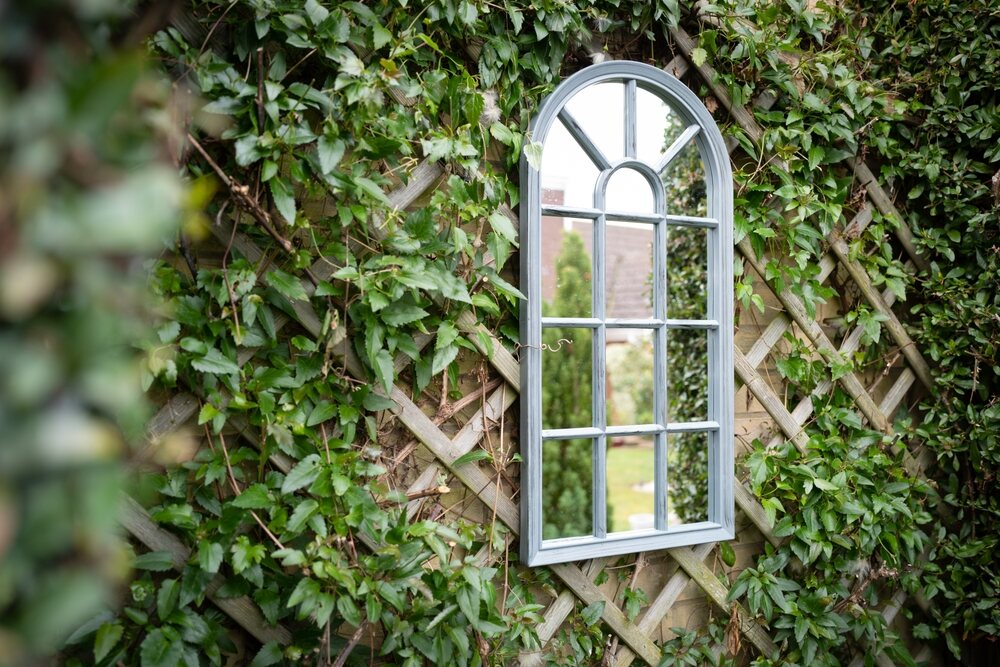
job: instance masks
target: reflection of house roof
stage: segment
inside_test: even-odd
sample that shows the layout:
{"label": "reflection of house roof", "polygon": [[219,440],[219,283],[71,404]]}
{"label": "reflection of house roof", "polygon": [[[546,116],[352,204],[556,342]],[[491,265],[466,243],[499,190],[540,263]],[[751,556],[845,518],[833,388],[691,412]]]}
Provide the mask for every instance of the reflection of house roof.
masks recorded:
{"label": "reflection of house roof", "polygon": [[[617,224],[612,222],[607,225],[606,240],[606,315],[610,318],[652,318],[652,255],[653,227],[639,224]],[[555,264],[561,248],[563,235],[569,230],[580,234],[588,254],[592,256],[593,240],[593,226],[590,220],[543,216],[541,230],[542,296],[545,301],[552,301],[556,290],[556,277]],[[544,189],[541,197],[544,203],[560,204],[563,200],[561,191]]]}

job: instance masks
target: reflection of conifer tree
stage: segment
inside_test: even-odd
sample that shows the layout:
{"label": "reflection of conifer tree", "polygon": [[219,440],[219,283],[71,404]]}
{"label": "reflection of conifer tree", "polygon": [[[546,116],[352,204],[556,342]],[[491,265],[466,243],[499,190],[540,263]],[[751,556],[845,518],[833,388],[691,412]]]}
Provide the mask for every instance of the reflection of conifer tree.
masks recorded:
{"label": "reflection of conifer tree", "polygon": [[[548,427],[576,427],[592,425],[592,339],[590,330],[557,328],[543,330],[542,399],[543,423]],[[543,444],[542,469],[543,507],[543,537],[547,539],[590,534],[592,521],[592,449],[590,440],[547,441]],[[552,317],[579,317],[591,313],[591,263],[580,236],[575,233],[566,233],[556,263],[556,293],[551,304],[545,304],[544,315]]]}

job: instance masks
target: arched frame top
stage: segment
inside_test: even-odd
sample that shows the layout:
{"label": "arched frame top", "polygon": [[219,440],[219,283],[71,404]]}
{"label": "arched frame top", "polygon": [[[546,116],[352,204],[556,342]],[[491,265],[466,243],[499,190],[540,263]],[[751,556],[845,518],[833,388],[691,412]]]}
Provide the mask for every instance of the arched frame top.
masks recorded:
{"label": "arched frame top", "polygon": [[[630,61],[610,61],[585,68],[563,81],[544,101],[530,126],[529,139],[544,146],[555,124],[561,122],[598,171],[591,207],[543,205],[540,171],[521,153],[520,251],[521,287],[527,298],[521,306],[521,558],[527,565],[540,565],[731,539],[734,533],[733,414],[733,188],[729,158],[719,129],[699,98],[679,80],[652,66]],[[567,326],[591,329],[593,344],[593,423],[590,427],[542,431],[542,333],[545,326]],[[577,318],[542,318],[542,215],[566,215],[593,220],[593,312]],[[592,528],[590,535],[543,540],[543,512],[542,445],[545,440],[589,437],[593,443]],[[652,329],[657,352],[654,366],[655,424],[609,427],[605,422],[605,350],[607,329],[625,327]],[[626,322],[607,317],[604,306],[604,236],[607,219],[651,224],[655,232],[652,268],[654,290],[652,318]],[[609,435],[644,433],[655,441],[656,493],[654,527],[607,533],[606,456]],[[704,422],[672,423],[667,421],[666,337],[672,329],[703,329],[707,335],[708,417]],[[667,227],[694,227],[704,229],[707,240],[706,315],[704,320],[668,320],[665,304]],[[709,442],[706,520],[679,525],[667,525],[667,438],[670,433],[705,433]],[[582,90],[601,83],[621,83],[624,91],[623,157],[606,155],[567,110],[567,103]],[[661,176],[675,157],[692,142],[697,148],[704,170],[707,214],[703,217],[671,214],[667,209]],[[643,89],[666,103],[685,128],[654,164],[637,158],[636,90]],[[638,172],[651,187],[654,205],[652,214],[606,211],[606,191],[612,176],[625,168]]]}

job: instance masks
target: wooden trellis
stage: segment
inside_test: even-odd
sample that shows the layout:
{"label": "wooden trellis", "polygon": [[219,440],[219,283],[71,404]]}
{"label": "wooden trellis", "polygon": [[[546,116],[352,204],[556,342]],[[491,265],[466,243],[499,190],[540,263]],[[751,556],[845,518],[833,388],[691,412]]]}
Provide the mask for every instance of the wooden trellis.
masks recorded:
{"label": "wooden trellis", "polygon": [[[594,581],[609,559],[549,566],[564,587],[544,611],[545,621],[537,628],[543,652],[523,655],[521,664],[538,664],[547,644],[555,636],[577,603],[603,602],[602,620],[614,635],[612,665],[629,665],[637,658],[653,666],[663,657],[655,639],[665,618],[692,581],[699,587],[720,615],[737,614],[736,626],[755,651],[771,656],[779,650],[769,634],[740,603],[728,602],[729,590],[708,561],[716,547],[715,543],[667,550],[657,555],[666,571],[660,589],[646,591],[650,603],[630,622],[619,601]],[[441,474],[458,483],[516,536],[519,528],[517,503],[494,470],[464,457],[500,428],[520,389],[518,360],[468,312],[458,320],[463,333],[482,354],[499,381],[483,384],[478,408],[463,424],[452,419],[436,423],[404,389],[394,385],[388,395],[395,404],[393,417],[424,449],[407,449],[409,462],[424,463],[409,485],[413,493],[431,487]],[[894,206],[865,163],[850,164],[866,199],[852,220],[828,239],[830,251],[820,262],[819,281],[827,281],[841,266],[871,307],[885,318],[885,329],[898,347],[904,365],[896,372],[888,389],[878,392],[854,372],[836,380],[852,397],[859,413],[875,429],[891,433],[891,417],[917,382],[929,389],[931,382],[929,367],[893,312],[894,294],[877,290],[863,268],[848,255],[845,239],[857,237],[872,220],[872,208],[896,220],[898,240],[910,257],[911,266],[925,268],[925,260],[916,253],[912,237]],[[787,289],[772,293],[781,310],[749,345],[737,343],[735,354],[737,378],[775,424],[770,446],[789,440],[804,452],[807,442],[804,427],[814,409],[808,396],[790,408],[760,370],[788,330],[797,332],[831,360],[847,358],[860,347],[863,330],[859,325],[835,345],[819,322],[809,316],[801,299]],[[136,501],[125,499],[124,524],[129,533],[152,550],[172,552],[175,567],[182,568],[191,556],[186,546],[154,523]],[[285,628],[269,626],[249,598],[224,599],[213,595],[224,579],[218,575],[209,587],[208,598],[261,642],[290,643],[292,634]],[[413,168],[405,184],[388,195],[392,206],[403,211],[441,184],[446,168],[427,159]],[[201,405],[196,395],[178,392],[161,409],[148,427],[149,438],[154,441],[192,420]],[[751,140],[759,144],[764,132],[748,109],[735,106],[708,64],[693,68]],[[737,483],[735,498],[744,516],[771,544],[780,544],[761,504],[744,485]],[[234,250],[255,264],[263,259],[263,251],[225,220],[212,229],[223,244],[232,240]],[[334,331],[333,350],[350,374],[362,380],[367,376],[345,335],[349,322]],[[679,78],[687,75],[694,40],[679,28],[671,33],[681,53],[665,69]],[[296,324],[319,337],[323,320],[309,302],[289,302]],[[736,246],[747,266],[758,274],[763,285],[765,259],[757,259],[746,238]],[[901,590],[881,610],[890,623],[907,600]],[[310,268],[319,280],[328,280],[338,268],[322,259]],[[230,423],[250,445],[261,447],[256,432],[231,418]],[[269,458],[275,468],[287,472],[294,463],[279,452]],[[907,453],[906,466],[913,476],[921,475],[924,461]],[[485,547],[476,558],[485,565],[504,556]],[[243,349],[237,358],[241,365],[253,358],[254,349]],[[294,320],[281,316],[274,325],[280,330]],[[775,98],[765,95],[757,104],[768,109]],[[858,645],[855,664],[860,665],[866,648]],[[403,371],[409,359],[396,359],[396,371]],[[817,395],[830,391],[829,381],[816,388]],[[420,348],[433,339],[427,335],[415,341]],[[878,655],[878,665],[893,664],[885,655]],[[489,355],[483,345],[482,338],[493,341]],[[408,510],[417,512],[420,501],[415,499]],[[506,419],[508,431],[513,430],[514,417]],[[504,210],[516,225],[515,213]],[[384,229],[376,226],[375,235],[384,235]]]}

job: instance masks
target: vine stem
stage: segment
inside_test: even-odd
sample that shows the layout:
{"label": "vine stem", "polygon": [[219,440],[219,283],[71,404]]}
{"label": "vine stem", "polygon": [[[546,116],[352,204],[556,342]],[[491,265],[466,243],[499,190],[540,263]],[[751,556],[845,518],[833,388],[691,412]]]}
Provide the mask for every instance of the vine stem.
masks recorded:
{"label": "vine stem", "polygon": [[[250,193],[249,187],[238,182],[226,173],[191,133],[187,133],[186,138],[228,188],[240,206],[249,212],[254,218],[279,245],[286,252],[293,255],[295,251],[291,242],[274,229],[271,216]],[[315,282],[311,272],[307,272],[311,279]]]}
{"label": "vine stem", "polygon": [[350,654],[359,642],[368,624],[368,620],[364,620],[358,627],[352,635],[347,644],[337,657],[332,666],[333,667],[343,667],[345,664]]}
{"label": "vine stem", "polygon": [[[219,433],[219,440],[232,489],[235,495],[239,496],[242,492],[235,477],[227,447],[223,435]],[[250,513],[260,527],[277,547],[282,550],[286,548],[271,531],[267,527],[255,511],[250,510]],[[206,423],[206,433],[208,431]],[[209,437],[210,442],[212,437]]]}

